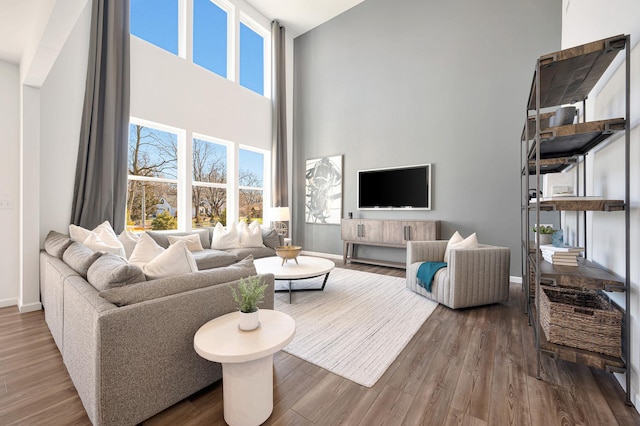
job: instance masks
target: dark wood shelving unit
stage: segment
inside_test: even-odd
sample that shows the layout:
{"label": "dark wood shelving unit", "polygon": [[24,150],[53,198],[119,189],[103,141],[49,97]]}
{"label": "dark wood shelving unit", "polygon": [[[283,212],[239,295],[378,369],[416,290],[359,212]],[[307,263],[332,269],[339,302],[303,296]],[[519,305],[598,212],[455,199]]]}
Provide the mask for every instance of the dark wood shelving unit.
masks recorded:
{"label": "dark wood shelving unit", "polygon": [[[630,39],[628,35],[619,35],[541,56],[537,61],[527,103],[525,123],[521,136],[521,164],[522,266],[523,286],[528,296],[526,309],[534,332],[537,357],[537,377],[541,379],[540,360],[541,354],[614,372],[624,373],[626,377],[626,403],[631,406],[630,395],[631,385],[628,361],[630,356],[630,316],[626,311],[630,305],[630,213],[628,208],[630,197],[629,185],[630,177],[630,133],[627,125],[630,108]],[[625,253],[625,278],[621,278],[588,259],[578,257],[578,266],[564,266],[551,264],[542,258],[539,243],[529,241],[530,214],[535,213],[535,223],[540,223],[540,211],[605,212],[623,212],[626,227],[624,243]],[[621,358],[548,342],[537,314],[540,306],[541,285],[565,287],[583,291],[597,291],[623,312]],[[586,187],[586,172],[585,155],[619,132],[624,132],[625,200],[586,196],[574,197],[541,198],[541,175],[568,171],[582,161],[582,182]],[[620,53],[625,53],[626,67],[625,117],[550,127],[555,113],[548,110],[580,102],[584,113],[587,97]],[[620,307],[608,298],[605,293],[613,291],[625,293],[625,307]],[[530,188],[530,178],[535,177],[535,188]],[[582,229],[584,242],[586,247],[586,231]],[[530,191],[535,191],[533,200],[529,198]],[[584,329],[585,336],[591,331]]]}

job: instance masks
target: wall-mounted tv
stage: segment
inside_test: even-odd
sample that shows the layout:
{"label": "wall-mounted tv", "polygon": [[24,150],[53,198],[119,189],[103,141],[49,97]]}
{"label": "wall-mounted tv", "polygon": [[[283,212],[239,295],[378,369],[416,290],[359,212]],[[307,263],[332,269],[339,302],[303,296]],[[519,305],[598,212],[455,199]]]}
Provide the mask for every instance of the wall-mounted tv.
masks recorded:
{"label": "wall-mounted tv", "polygon": [[431,210],[431,164],[418,165],[377,169],[363,170],[358,171],[358,209],[414,209]]}

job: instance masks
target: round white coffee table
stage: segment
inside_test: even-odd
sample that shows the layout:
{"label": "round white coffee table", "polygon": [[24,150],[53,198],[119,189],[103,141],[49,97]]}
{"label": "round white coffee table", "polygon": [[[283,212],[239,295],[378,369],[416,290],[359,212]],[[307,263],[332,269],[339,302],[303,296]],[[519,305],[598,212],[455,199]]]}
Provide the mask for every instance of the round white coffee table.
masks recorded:
{"label": "round white coffee table", "polygon": [[273,410],[273,354],[287,345],[295,337],[295,321],[285,313],[261,308],[259,312],[260,327],[252,331],[242,331],[238,328],[239,312],[233,312],[214,319],[203,325],[194,335],[194,348],[199,355],[208,360],[222,363],[223,373],[223,396],[225,421],[232,426],[259,425],[268,419]]}
{"label": "round white coffee table", "polygon": [[[291,303],[291,296],[292,292],[303,291],[323,291],[328,279],[330,271],[335,268],[335,263],[330,260],[318,257],[308,256],[297,256],[297,263],[289,262],[282,264],[282,259],[276,256],[257,259],[254,262],[258,274],[269,273],[274,275],[275,280],[289,281],[288,289],[284,290],[275,290],[275,292],[289,292],[289,303]],[[325,275],[323,282],[321,287],[311,288],[300,288],[296,289],[292,288],[292,281],[317,277]]]}

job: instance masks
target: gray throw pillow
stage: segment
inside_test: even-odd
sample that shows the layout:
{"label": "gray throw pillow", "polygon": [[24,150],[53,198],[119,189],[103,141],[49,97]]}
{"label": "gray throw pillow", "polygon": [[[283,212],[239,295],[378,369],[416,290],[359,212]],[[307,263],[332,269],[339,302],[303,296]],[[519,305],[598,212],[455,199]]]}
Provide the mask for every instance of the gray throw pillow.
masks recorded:
{"label": "gray throw pillow", "polygon": [[147,234],[155,240],[157,244],[164,248],[168,248],[170,244],[168,238],[169,235],[180,236],[185,236],[195,234],[199,235],[200,239],[203,249],[207,249],[211,248],[211,240],[210,233],[208,229],[199,229],[188,232],[166,232],[150,231],[146,231]]}
{"label": "gray throw pillow", "polygon": [[117,288],[112,288],[98,293],[104,299],[118,306],[125,306],[145,301],[177,294],[192,290],[230,282],[257,274],[252,255],[230,266],[191,273],[178,276],[163,278]]}
{"label": "gray throw pillow", "polygon": [[141,268],[133,264],[131,264],[121,257],[110,253],[105,253],[92,264],[87,273],[87,281],[100,291],[146,281],[145,276]]}
{"label": "gray throw pillow", "polygon": [[60,259],[62,258],[64,253],[69,246],[73,243],[73,240],[68,236],[52,230],[48,234],[44,242],[44,247],[47,253],[50,255]]}
{"label": "gray throw pillow", "polygon": [[263,244],[267,247],[274,249],[279,246],[283,245],[280,239],[280,235],[273,229],[266,229],[262,228],[262,234]]}
{"label": "gray throw pillow", "polygon": [[88,270],[93,263],[104,253],[100,252],[95,252],[89,248],[77,242],[73,242],[65,251],[63,255],[63,261],[86,279]]}

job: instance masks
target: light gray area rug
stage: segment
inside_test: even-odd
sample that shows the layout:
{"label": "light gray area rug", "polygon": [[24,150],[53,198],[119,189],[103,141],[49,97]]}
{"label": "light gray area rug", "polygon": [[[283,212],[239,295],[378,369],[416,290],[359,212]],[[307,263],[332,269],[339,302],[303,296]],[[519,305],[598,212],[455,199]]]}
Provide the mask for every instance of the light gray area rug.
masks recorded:
{"label": "light gray area rug", "polygon": [[[288,303],[290,296],[286,293],[276,293],[275,309],[289,314],[296,321],[296,337],[284,350],[291,354],[364,386],[370,387],[375,384],[434,310],[437,304],[405,288],[405,279],[339,268],[335,268],[330,274],[324,291],[294,293],[292,304]],[[323,277],[293,282],[293,288],[321,286]],[[283,288],[288,282],[276,281],[276,288]]]}

